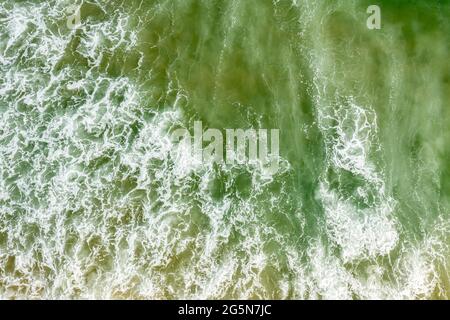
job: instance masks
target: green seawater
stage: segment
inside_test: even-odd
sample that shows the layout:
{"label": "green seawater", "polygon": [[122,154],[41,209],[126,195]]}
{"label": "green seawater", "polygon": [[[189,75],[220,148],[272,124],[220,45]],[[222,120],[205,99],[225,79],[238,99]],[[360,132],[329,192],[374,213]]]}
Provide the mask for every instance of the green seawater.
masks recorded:
{"label": "green seawater", "polygon": [[[0,299],[68,298],[73,299],[225,299],[450,299],[450,1],[353,0],[331,1],[307,0],[60,0],[0,0]],[[167,137],[174,128],[185,128],[192,132],[195,121],[202,121],[204,128],[280,129],[279,171],[268,177],[257,164],[193,163],[172,153],[185,154],[181,146]],[[367,29],[368,5],[378,5],[381,10],[381,29]],[[67,23],[73,5],[80,9],[80,24],[70,29]]]}

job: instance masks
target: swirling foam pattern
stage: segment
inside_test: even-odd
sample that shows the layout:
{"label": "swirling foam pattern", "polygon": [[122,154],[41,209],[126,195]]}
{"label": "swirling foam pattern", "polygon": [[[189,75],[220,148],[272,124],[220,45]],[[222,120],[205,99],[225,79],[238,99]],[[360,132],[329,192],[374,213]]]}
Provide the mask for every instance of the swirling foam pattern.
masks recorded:
{"label": "swirling foam pattern", "polygon": [[[248,0],[162,0],[112,1],[100,0],[26,1],[2,0],[0,6],[0,297],[6,299],[39,298],[167,299],[182,298],[367,299],[406,299],[449,298],[450,132],[449,4],[443,1],[381,1],[382,29],[367,30],[366,1]],[[200,163],[193,161],[185,145],[168,138],[175,128],[193,129],[193,121],[202,121],[205,128],[275,128],[280,130],[280,169],[271,177],[257,164]],[[80,7],[80,26],[67,28],[68,7]]]}

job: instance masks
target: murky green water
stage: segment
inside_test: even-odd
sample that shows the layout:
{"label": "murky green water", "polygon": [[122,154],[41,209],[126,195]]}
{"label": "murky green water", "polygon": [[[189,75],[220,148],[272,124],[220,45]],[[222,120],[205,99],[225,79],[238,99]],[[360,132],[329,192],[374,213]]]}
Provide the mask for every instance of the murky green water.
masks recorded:
{"label": "murky green water", "polygon": [[[0,298],[258,298],[287,299],[450,298],[450,217],[450,23],[449,1],[178,0],[174,1],[24,1],[0,0]],[[258,165],[197,164],[170,155],[181,146],[167,138],[174,126],[192,129],[195,120],[210,128],[274,128],[280,130],[280,168],[274,176],[266,176]],[[381,30],[368,30],[366,8],[373,3],[381,7]],[[68,8],[74,4],[81,7],[81,25],[72,30],[67,27]]]}

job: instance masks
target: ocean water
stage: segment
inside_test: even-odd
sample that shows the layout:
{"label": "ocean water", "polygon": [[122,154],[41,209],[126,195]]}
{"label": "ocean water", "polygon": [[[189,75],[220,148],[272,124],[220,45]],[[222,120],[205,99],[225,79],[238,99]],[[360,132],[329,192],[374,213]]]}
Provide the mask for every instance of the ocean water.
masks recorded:
{"label": "ocean water", "polygon": [[[450,1],[351,0],[341,1],[283,0],[111,0],[38,1],[0,0],[0,297],[4,299],[68,298],[73,299],[198,299],[450,299]],[[193,129],[195,120],[210,128],[279,128],[280,136],[279,170],[270,177],[256,164],[192,163],[182,145],[167,138],[173,128]],[[367,29],[367,6],[375,4],[381,8],[381,29]],[[80,23],[70,28],[71,5],[80,8]]]}

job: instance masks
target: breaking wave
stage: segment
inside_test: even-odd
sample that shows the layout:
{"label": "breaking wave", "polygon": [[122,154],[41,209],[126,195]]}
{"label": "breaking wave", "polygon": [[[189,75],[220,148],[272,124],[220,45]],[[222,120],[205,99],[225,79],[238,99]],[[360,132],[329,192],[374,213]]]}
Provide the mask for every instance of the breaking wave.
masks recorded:
{"label": "breaking wave", "polygon": [[[418,231],[412,227],[402,203],[407,202],[394,191],[390,168],[388,146],[384,144],[376,101],[354,89],[353,82],[341,70],[350,63],[341,55],[364,49],[352,41],[341,53],[328,24],[334,24],[344,33],[358,13],[353,4],[316,4],[311,1],[275,1],[253,7],[243,0],[216,6],[207,1],[148,2],[80,1],[82,24],[71,31],[66,25],[68,1],[6,1],[0,7],[0,298],[138,298],[147,299],[202,298],[343,299],[448,297],[448,209],[444,204],[421,215],[430,217]],[[225,127],[279,124],[282,149],[279,172],[269,178],[258,165],[200,164],[191,159],[183,144],[171,141],[169,132],[178,127],[190,128],[197,119]],[[274,98],[274,110],[259,106],[258,88],[265,88],[271,97],[279,97],[272,79],[288,79],[284,87],[295,87],[300,81],[312,103],[301,119],[294,114],[287,125],[282,115],[286,97]],[[294,65],[273,68],[261,62],[262,75],[252,77],[249,65],[273,56],[269,48],[277,41],[294,41],[284,59]],[[254,31],[245,15],[269,17],[288,38],[263,40],[264,31]],[[298,154],[294,146],[302,141],[292,127],[307,121],[305,137],[316,132],[315,150],[321,151]],[[193,56],[202,61],[214,45],[220,46],[217,57],[194,70],[183,59]],[[404,73],[389,74],[391,104],[395,104],[395,94]],[[184,34],[182,17],[190,23],[192,14],[205,28]],[[252,55],[237,40],[246,31],[249,43],[261,50],[260,55]],[[382,41],[393,44],[387,35],[373,45],[382,54]],[[222,99],[231,109],[211,111]],[[301,80],[292,75],[298,63],[304,72]],[[391,59],[392,68],[398,68],[400,53]],[[316,168],[308,171],[305,159],[313,159]],[[216,25],[211,22],[217,11],[221,14]],[[201,106],[202,94],[211,104]],[[438,168],[431,173],[431,180],[439,174]]]}

